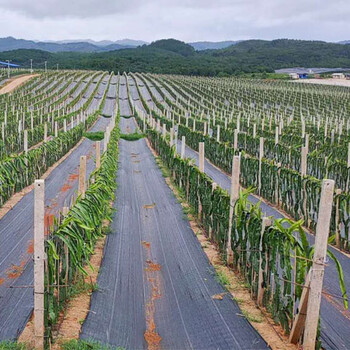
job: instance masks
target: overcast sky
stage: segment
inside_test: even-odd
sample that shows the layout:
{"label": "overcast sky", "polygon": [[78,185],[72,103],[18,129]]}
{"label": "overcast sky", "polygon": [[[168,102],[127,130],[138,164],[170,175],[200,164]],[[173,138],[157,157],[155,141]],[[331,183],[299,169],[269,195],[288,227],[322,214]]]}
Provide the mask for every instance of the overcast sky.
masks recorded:
{"label": "overcast sky", "polygon": [[350,40],[350,0],[191,0],[25,0],[0,0],[0,37],[11,36],[18,38],[37,40],[85,39],[104,40],[115,40],[127,38],[149,41],[165,38],[174,38],[188,42],[204,40],[214,41],[250,39],[254,38],[269,39],[281,38],[312,39],[330,41]]}

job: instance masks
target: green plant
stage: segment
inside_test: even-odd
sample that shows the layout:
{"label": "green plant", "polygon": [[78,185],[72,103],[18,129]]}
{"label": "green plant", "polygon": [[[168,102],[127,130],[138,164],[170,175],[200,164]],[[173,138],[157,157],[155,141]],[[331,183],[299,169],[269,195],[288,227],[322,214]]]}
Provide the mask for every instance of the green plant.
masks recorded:
{"label": "green plant", "polygon": [[230,284],[229,278],[227,276],[224,271],[218,270],[216,273],[216,278],[218,282],[224,286],[229,286]]}
{"label": "green plant", "polygon": [[0,343],[0,350],[29,350],[26,346],[25,344],[17,343],[18,342],[7,341],[3,341],[1,342]]}
{"label": "green plant", "polygon": [[104,139],[104,132],[102,131],[99,131],[95,132],[86,132],[82,135],[89,139],[93,141],[100,141]]}
{"label": "green plant", "polygon": [[136,141],[145,137],[146,136],[142,133],[134,132],[135,133],[127,134],[121,134],[120,137],[125,140],[130,141]]}
{"label": "green plant", "polygon": [[113,347],[108,345],[104,345],[100,343],[94,341],[78,340],[72,340],[62,344],[61,347],[62,350],[89,350],[87,349],[94,350],[125,350],[125,348],[119,347]]}

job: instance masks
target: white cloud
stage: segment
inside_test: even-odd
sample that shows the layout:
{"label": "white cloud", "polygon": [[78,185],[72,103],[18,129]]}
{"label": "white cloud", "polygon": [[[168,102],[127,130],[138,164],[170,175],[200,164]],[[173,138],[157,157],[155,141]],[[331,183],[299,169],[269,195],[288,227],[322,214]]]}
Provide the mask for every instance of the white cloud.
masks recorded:
{"label": "white cloud", "polygon": [[164,0],[69,0],[36,0],[31,2],[24,0],[0,0],[0,26],[2,36],[10,35],[20,38],[41,40],[84,39],[90,38],[96,40],[130,38],[152,41],[157,39],[173,37],[184,41],[241,39],[258,38],[267,39],[284,38],[313,39],[331,41],[350,39],[347,35],[350,31],[350,3],[344,0],[294,0],[245,0],[180,0],[176,1]]}

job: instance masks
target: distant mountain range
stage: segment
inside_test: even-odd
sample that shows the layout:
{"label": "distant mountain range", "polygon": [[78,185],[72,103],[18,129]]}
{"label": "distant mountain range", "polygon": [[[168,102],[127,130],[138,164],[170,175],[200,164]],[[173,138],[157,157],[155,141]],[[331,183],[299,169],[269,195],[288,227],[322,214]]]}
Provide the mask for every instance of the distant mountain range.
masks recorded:
{"label": "distant mountain range", "polygon": [[219,49],[223,49],[233,45],[235,45],[241,41],[226,41],[214,42],[204,41],[201,41],[197,42],[187,43],[190,45],[197,51],[199,51],[211,49],[215,49],[215,50]]}
{"label": "distant mountain range", "polygon": [[[8,37],[4,38],[0,38],[0,52],[21,49],[30,49],[46,51],[54,53],[57,52],[104,52],[117,50],[134,48],[145,45],[150,45],[147,42],[139,40],[125,39],[114,41],[107,40],[99,41],[95,41],[90,39],[82,40],[71,40],[49,41],[37,41],[21,39],[17,39],[13,37]],[[202,41],[200,42],[193,42],[188,44],[191,46],[197,51],[212,49],[222,49],[236,44],[240,41],[226,41],[216,42]]]}
{"label": "distant mountain range", "polygon": [[[96,41],[89,39],[50,41],[38,41],[21,39],[17,39],[13,37],[7,37],[5,38],[0,38],[0,52],[21,49],[29,49],[46,51],[51,53],[62,52],[98,53],[126,49],[131,49],[146,45],[150,47],[153,43],[149,43],[145,41],[139,40],[125,39],[113,41],[109,40]],[[229,48],[245,41],[244,40],[238,41],[220,41],[216,42],[208,41],[201,41],[188,43],[195,51],[214,50],[219,50]],[[339,41],[338,44],[350,44],[350,40]],[[162,40],[155,42],[159,45],[162,41]],[[250,40],[245,40],[249,42]]]}
{"label": "distant mountain range", "polygon": [[19,49],[31,49],[47,51],[52,53],[57,52],[102,52],[111,51],[130,48],[134,48],[141,45],[146,44],[146,42],[126,39],[113,42],[114,41],[101,41],[97,42],[92,40],[71,40],[39,42],[33,41],[32,40],[18,39],[11,37],[7,37],[5,38],[0,38],[0,52]]}

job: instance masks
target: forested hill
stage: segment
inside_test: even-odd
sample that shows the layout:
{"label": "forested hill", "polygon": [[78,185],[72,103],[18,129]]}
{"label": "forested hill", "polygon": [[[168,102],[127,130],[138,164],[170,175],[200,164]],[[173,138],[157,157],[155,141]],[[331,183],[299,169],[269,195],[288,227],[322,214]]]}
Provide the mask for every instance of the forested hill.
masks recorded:
{"label": "forested hill", "polygon": [[60,68],[95,69],[122,71],[136,71],[162,73],[169,73],[213,76],[217,75],[238,74],[245,72],[271,72],[276,69],[280,68],[301,66],[306,67],[341,67],[346,68],[350,67],[350,45],[337,44],[318,41],[309,41],[281,39],[272,41],[254,40],[243,41],[224,49],[196,51],[190,45],[174,39],[166,39],[132,49],[128,49],[99,53],[88,53],[66,52],[51,53],[39,50],[19,50],[0,52],[0,60],[9,59],[13,62],[28,66],[31,57],[34,61],[34,66],[42,67],[44,60],[48,61],[49,67],[55,67],[58,62]]}

